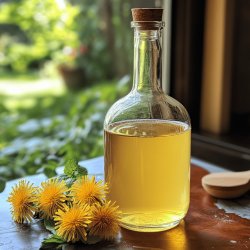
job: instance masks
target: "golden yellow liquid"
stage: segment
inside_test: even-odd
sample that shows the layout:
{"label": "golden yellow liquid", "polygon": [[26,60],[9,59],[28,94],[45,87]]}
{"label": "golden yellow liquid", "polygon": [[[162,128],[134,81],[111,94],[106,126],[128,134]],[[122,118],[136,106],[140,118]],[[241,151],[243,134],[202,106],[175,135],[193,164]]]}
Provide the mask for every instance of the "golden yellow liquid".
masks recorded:
{"label": "golden yellow liquid", "polygon": [[156,231],[162,231],[176,226],[185,215],[189,205],[190,181],[190,139],[191,131],[189,126],[183,123],[177,122],[169,122],[158,120],[133,120],[122,122],[112,124],[105,132],[105,179],[109,184],[110,190],[108,198],[117,203],[122,211],[121,226],[137,231],[151,232]]}

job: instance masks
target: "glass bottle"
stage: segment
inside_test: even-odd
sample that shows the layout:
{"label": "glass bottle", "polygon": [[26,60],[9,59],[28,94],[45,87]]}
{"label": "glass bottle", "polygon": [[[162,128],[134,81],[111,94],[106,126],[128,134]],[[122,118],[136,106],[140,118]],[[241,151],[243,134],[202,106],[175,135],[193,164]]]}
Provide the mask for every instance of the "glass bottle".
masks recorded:
{"label": "glass bottle", "polygon": [[[119,100],[109,109],[104,122],[105,172],[105,180],[110,186],[108,198],[118,204],[122,212],[122,216],[120,222],[121,226],[134,231],[153,232],[166,230],[178,225],[188,210],[190,191],[190,154],[191,128],[189,116],[185,108],[176,100],[164,94],[161,81],[161,52],[160,37],[163,24],[161,20],[162,9],[132,9],[134,20],[132,24],[134,31],[134,66],[133,87],[129,94]],[[161,11],[159,17],[153,13]]]}

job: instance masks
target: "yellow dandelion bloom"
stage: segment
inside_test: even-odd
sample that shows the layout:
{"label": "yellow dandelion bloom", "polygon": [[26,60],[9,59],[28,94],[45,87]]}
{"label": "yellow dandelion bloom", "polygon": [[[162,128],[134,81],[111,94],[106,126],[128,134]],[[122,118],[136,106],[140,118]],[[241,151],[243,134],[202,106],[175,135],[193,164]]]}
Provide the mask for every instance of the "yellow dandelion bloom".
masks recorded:
{"label": "yellow dandelion bloom", "polygon": [[38,189],[38,192],[36,201],[38,208],[38,209],[41,213],[41,216],[46,219],[52,219],[58,209],[63,209],[63,205],[68,199],[66,195],[66,193],[68,190],[65,181],[61,181],[57,178],[53,178],[41,183],[41,188]]}
{"label": "yellow dandelion bloom", "polygon": [[35,211],[36,210],[34,204],[36,189],[33,185],[28,182],[24,180],[21,180],[18,184],[13,187],[11,192],[8,198],[8,202],[10,202],[12,206],[11,212],[12,214],[13,220],[19,223],[27,222],[32,221],[32,218]]}
{"label": "yellow dandelion bloom", "polygon": [[78,204],[74,204],[70,207],[64,205],[64,209],[63,210],[59,210],[57,211],[55,217],[54,215],[55,224],[55,228],[58,235],[68,242],[86,241],[87,239],[87,234],[86,230],[88,226],[91,221],[91,215],[90,208],[87,204],[83,205]]}
{"label": "yellow dandelion bloom", "polygon": [[119,220],[121,212],[118,210],[118,206],[116,206],[109,201],[102,205],[98,204],[92,208],[92,221],[90,225],[89,224],[90,231],[90,235],[97,236],[98,236],[105,239],[111,239],[115,237],[118,233],[120,228],[119,225]]}
{"label": "yellow dandelion bloom", "polygon": [[79,180],[78,180],[72,185],[71,190],[71,194],[74,198],[75,203],[79,204],[83,204],[88,203],[86,204],[92,205],[96,202],[100,202],[103,201],[107,192],[107,185],[100,181],[96,182],[95,177],[93,177],[90,179],[85,176],[84,176]]}

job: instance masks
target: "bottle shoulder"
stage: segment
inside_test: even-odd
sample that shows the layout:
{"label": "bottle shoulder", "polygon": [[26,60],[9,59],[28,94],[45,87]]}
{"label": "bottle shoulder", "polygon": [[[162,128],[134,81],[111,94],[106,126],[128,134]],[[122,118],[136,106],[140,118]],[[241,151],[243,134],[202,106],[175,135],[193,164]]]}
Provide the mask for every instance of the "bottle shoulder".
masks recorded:
{"label": "bottle shoulder", "polygon": [[126,120],[149,119],[167,120],[178,121],[188,124],[190,127],[190,119],[188,113],[182,104],[175,99],[167,95],[162,92],[152,93],[143,93],[135,92],[131,91],[130,93],[113,104],[107,113],[105,119],[104,123],[104,127],[105,127],[115,122]]}

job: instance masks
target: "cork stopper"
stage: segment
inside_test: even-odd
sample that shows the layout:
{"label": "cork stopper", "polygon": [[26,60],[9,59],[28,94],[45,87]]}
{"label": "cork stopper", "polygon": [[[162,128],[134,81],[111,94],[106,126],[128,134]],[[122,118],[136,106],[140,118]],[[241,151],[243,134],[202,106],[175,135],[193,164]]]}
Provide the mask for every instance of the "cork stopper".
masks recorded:
{"label": "cork stopper", "polygon": [[132,13],[133,21],[162,21],[162,17],[163,9],[161,8],[135,8],[131,9]]}
{"label": "cork stopper", "polygon": [[136,27],[141,30],[158,30],[160,26],[156,24],[156,22],[160,22],[162,21],[162,17],[163,9],[157,8],[133,8],[135,9],[131,9],[132,13],[133,21],[138,23],[136,24],[132,22],[132,27]]}

